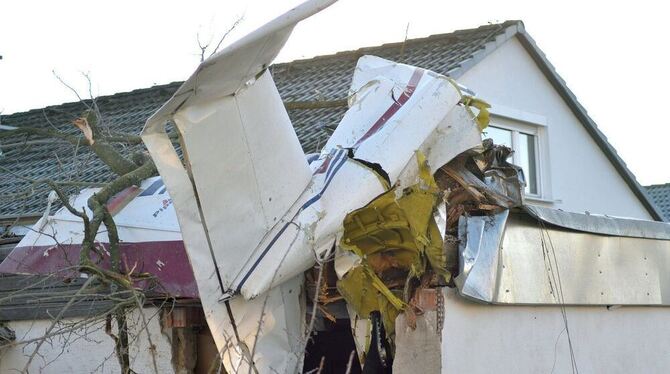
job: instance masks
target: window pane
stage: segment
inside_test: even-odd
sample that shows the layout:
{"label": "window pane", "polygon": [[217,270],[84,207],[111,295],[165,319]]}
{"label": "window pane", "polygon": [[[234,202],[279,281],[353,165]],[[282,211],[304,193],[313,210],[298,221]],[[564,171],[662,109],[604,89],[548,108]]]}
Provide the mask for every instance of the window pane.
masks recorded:
{"label": "window pane", "polygon": [[512,131],[495,127],[489,126],[484,130],[483,134],[483,138],[491,138],[496,145],[504,145],[508,147],[512,148]]}
{"label": "window pane", "polygon": [[519,133],[519,143],[515,150],[516,154],[515,159],[519,166],[523,169],[527,184],[525,191],[527,193],[534,194],[538,194],[537,175],[535,136],[523,133]]}

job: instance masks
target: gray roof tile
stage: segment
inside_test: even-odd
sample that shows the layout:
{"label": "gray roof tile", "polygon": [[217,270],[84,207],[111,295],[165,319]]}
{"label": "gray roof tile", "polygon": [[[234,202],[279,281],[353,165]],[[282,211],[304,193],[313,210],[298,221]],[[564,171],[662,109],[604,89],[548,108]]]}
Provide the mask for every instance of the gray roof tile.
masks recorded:
{"label": "gray roof tile", "polygon": [[646,191],[648,195],[664,216],[664,220],[670,223],[670,182],[665,184],[661,184],[655,185],[645,186]]}
{"label": "gray roof tile", "polygon": [[[284,102],[334,100],[346,98],[348,88],[357,59],[362,55],[369,54],[422,67],[444,74],[454,71],[467,61],[488,42],[493,40],[511,26],[516,25],[518,21],[507,22],[396,43],[273,65],[271,71]],[[0,169],[0,218],[28,215],[40,215],[46,207],[47,188],[43,185],[34,186],[12,174],[34,179],[73,180],[92,182],[105,182],[113,179],[113,173],[84,147],[75,147],[68,143],[18,136],[0,141],[0,150],[5,153],[0,158],[0,166],[10,172]],[[170,98],[182,82],[168,84],[97,98],[104,123],[110,131],[139,134],[147,118]],[[342,117],[347,108],[341,107],[290,110],[289,114],[305,153],[318,151]],[[0,125],[54,128],[76,135],[79,130],[69,123],[87,109],[83,102],[74,102],[8,115],[0,116]]]}

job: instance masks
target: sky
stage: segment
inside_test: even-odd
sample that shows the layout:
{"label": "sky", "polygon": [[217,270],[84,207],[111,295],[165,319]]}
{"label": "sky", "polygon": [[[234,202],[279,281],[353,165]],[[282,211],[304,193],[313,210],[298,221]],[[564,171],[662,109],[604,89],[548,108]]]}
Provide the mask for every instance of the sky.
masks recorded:
{"label": "sky", "polygon": [[[523,19],[526,28],[641,183],[645,185],[670,182],[670,170],[665,153],[670,132],[665,111],[670,83],[670,56],[667,45],[667,5],[659,1],[491,1],[461,2],[441,0],[341,0],[333,6],[298,25],[276,62],[281,62],[404,40],[406,33],[410,39],[512,19]],[[56,79],[57,75],[84,96],[88,96],[88,84],[82,73],[89,74],[93,95],[107,95],[186,79],[199,63],[198,35],[201,43],[215,45],[220,37],[240,16],[243,20],[224,41],[225,46],[299,3],[300,0],[253,0],[125,1],[9,1],[0,4],[0,112],[8,114],[77,100],[76,96]]]}

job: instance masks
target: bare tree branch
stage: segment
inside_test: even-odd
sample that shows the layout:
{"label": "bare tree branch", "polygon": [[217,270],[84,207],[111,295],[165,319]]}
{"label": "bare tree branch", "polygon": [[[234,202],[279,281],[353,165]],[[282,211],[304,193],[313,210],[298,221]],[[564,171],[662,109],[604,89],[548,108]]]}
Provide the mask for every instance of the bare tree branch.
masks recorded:
{"label": "bare tree branch", "polygon": [[202,62],[206,59],[211,57],[218,51],[221,46],[223,42],[228,36],[244,19],[244,15],[240,15],[233,23],[224,33],[219,40],[217,44],[208,55],[207,55],[211,42],[211,36],[209,41],[205,44],[201,43],[200,34],[199,31],[196,35],[196,39],[200,53],[200,62]]}
{"label": "bare tree branch", "polygon": [[90,105],[79,95],[78,91],[66,82],[59,76],[55,70],[52,70],[52,73],[57,80],[67,88],[74,93],[74,94],[82,104],[86,106],[88,109],[92,109]]}
{"label": "bare tree branch", "polygon": [[208,58],[214,55],[219,49],[226,38],[243,20],[244,19],[244,15],[240,15],[234,22],[225,33],[224,33],[215,47],[208,57]]}

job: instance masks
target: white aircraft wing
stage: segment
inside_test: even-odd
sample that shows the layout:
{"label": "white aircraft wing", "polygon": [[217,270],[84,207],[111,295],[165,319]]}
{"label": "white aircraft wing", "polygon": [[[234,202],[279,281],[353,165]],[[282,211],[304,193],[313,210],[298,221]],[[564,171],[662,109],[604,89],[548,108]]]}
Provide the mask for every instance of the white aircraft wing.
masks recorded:
{"label": "white aircraft wing", "polygon": [[[173,198],[186,246],[191,257],[205,256],[202,261],[214,261],[217,267],[220,285],[226,288],[230,285],[231,275],[248,259],[242,254],[252,251],[301,194],[310,181],[311,173],[296,135],[270,74],[266,69],[285,43],[295,25],[301,20],[332,4],[335,0],[311,0],[297,7],[267,24],[203,62],[167,103],[148,120],[142,136]],[[165,132],[165,123],[171,120],[176,124],[188,153],[184,155],[185,166],[178,157]]]}
{"label": "white aircraft wing", "polygon": [[[337,0],[310,0],[277,18],[203,62],[167,103],[148,120],[142,133],[142,138],[166,185],[177,215],[184,243],[195,277],[205,316],[227,370],[234,372],[247,372],[250,361],[258,372],[297,372],[302,352],[294,338],[302,334],[302,317],[300,297],[301,276],[296,277],[253,301],[238,299],[220,303],[220,299],[258,244],[303,192],[311,180],[311,172],[277,90],[267,68],[284,44],[297,23],[332,4]],[[184,156],[181,160],[165,130],[167,121],[175,124],[183,142]],[[259,311],[272,322],[258,328]],[[255,346],[254,358],[249,357]]]}

